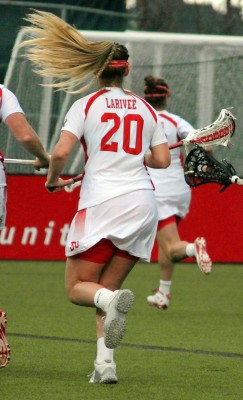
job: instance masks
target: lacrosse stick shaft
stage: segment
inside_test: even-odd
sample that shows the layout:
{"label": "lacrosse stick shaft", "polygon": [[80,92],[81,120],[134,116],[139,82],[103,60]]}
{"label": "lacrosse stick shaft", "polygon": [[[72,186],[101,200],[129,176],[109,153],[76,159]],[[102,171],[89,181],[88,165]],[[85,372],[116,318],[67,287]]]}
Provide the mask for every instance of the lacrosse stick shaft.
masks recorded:
{"label": "lacrosse stick shaft", "polygon": [[13,159],[5,158],[4,161],[4,163],[9,164],[18,164],[29,165],[33,165],[35,164],[35,160],[19,159]]}
{"label": "lacrosse stick shaft", "polygon": [[[62,186],[61,189],[63,189],[67,192],[72,192],[77,186],[81,185],[81,182],[83,178],[84,174],[83,172],[82,174],[81,174],[77,176],[66,180]],[[50,190],[48,191],[54,191],[55,187],[53,187],[53,190],[48,189]]]}
{"label": "lacrosse stick shaft", "polygon": [[65,191],[69,193],[74,191],[74,189],[80,186],[81,186],[81,179],[80,181],[76,181],[75,183],[68,185],[64,187]]}
{"label": "lacrosse stick shaft", "polygon": [[85,173],[83,173],[79,175],[73,178],[72,177],[73,183],[75,183],[81,181],[82,181],[84,174]]}
{"label": "lacrosse stick shaft", "polygon": [[184,142],[182,141],[180,141],[176,143],[169,146],[169,150],[170,150],[180,147],[184,145]]}

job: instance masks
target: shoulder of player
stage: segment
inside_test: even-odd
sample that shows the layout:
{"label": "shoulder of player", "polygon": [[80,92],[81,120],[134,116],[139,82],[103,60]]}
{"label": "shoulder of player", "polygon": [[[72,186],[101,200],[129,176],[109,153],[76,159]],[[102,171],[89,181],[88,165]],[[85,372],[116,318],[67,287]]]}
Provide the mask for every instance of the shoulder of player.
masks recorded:
{"label": "shoulder of player", "polygon": [[163,115],[168,117],[178,122],[180,119],[181,121],[181,117],[178,115],[170,112],[166,110],[162,110],[164,111],[160,111],[159,114],[159,115],[163,117]]}

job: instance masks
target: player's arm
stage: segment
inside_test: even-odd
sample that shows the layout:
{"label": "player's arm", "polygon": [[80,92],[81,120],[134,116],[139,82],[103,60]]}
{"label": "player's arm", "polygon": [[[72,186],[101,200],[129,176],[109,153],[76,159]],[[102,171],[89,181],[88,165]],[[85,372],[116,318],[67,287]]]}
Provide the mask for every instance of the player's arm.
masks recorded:
{"label": "player's arm", "polygon": [[166,168],[170,165],[171,159],[169,148],[167,143],[162,143],[151,148],[151,150],[145,154],[145,165],[151,168]]}
{"label": "player's arm", "polygon": [[150,145],[150,150],[145,155],[145,166],[152,168],[166,168],[170,165],[171,157],[165,132],[163,128],[158,115],[157,117]]}
{"label": "player's arm", "polygon": [[37,134],[28,122],[24,114],[20,112],[16,112],[11,114],[6,118],[4,122],[6,126],[10,129],[14,136],[23,146],[26,150],[37,158],[35,166],[37,169],[42,167],[48,167],[49,163],[49,154],[45,150]]}
{"label": "player's arm", "polygon": [[48,172],[47,179],[45,186],[46,186],[47,190],[52,191],[53,188],[57,188],[55,191],[60,190],[64,185],[67,181],[60,178],[59,177],[65,166],[67,162],[69,156],[72,150],[77,143],[78,139],[74,134],[68,131],[62,131],[61,137],[55,147],[53,153],[52,153]]}

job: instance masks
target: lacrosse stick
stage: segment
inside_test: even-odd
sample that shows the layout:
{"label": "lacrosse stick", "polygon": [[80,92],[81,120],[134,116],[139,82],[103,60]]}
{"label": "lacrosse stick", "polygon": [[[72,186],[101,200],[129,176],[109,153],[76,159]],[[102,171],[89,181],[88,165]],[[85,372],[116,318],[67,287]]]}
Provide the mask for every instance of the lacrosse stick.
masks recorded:
{"label": "lacrosse stick", "polygon": [[[208,126],[194,131],[189,133],[186,138],[176,143],[169,146],[170,151],[171,150],[178,147],[185,146],[186,150],[186,153],[189,153],[189,145],[195,145],[203,147],[209,145],[222,145],[227,146],[235,130],[235,119],[236,119],[230,111],[226,109],[222,109],[219,116],[217,120]],[[72,189],[72,184],[83,179],[83,174],[73,178],[73,183],[68,182],[67,185]]]}
{"label": "lacrosse stick", "polygon": [[[222,109],[218,118],[215,122],[206,127],[199,129],[189,133],[186,138],[176,143],[169,146],[170,150],[178,147],[185,146],[187,154],[189,151],[189,144],[196,145],[203,147],[209,145],[222,145],[227,146],[235,130],[235,119],[236,119],[230,111],[226,109]],[[68,180],[63,186],[67,192],[72,192],[76,187],[80,185],[84,174],[82,174]],[[31,160],[12,160],[8,159],[4,161],[7,163],[11,162],[15,163],[32,164],[35,162]],[[55,191],[55,187],[51,190],[48,191]],[[80,182],[79,185],[75,183]]]}
{"label": "lacrosse stick", "polygon": [[19,159],[11,159],[5,158],[4,161],[4,163],[9,164],[17,164],[34,165],[35,161],[35,160]]}
{"label": "lacrosse stick", "polygon": [[187,154],[189,151],[189,145],[197,145],[203,147],[209,145],[220,145],[227,146],[235,130],[235,119],[236,119],[230,111],[226,109],[222,109],[219,116],[216,121],[211,124],[210,125],[200,129],[198,129],[189,133],[186,138],[176,143],[169,146],[170,150],[178,147],[185,146]]}
{"label": "lacrosse stick", "polygon": [[[74,178],[73,177],[70,184],[70,179],[68,180],[66,186],[64,186],[66,192],[71,192],[77,187],[81,185],[81,181],[83,177],[83,174],[81,174]],[[33,165],[35,164],[35,160],[19,159],[11,159],[5,158],[4,161],[4,163],[9,164],[16,164],[29,165]]]}
{"label": "lacrosse stick", "polygon": [[185,180],[190,187],[193,187],[208,183],[217,183],[224,186],[220,191],[224,190],[232,183],[243,185],[243,179],[238,177],[235,170],[233,166],[225,160],[223,160],[220,162],[210,155],[200,147],[197,147],[190,151],[185,160],[184,171]]}

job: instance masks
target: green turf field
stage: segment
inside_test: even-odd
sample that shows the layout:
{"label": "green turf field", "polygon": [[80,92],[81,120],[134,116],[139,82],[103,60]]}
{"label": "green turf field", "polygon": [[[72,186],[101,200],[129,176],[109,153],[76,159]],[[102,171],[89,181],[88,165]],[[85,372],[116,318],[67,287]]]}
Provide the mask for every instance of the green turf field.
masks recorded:
{"label": "green turf field", "polygon": [[93,385],[88,383],[87,375],[92,372],[96,349],[94,309],[75,306],[68,302],[64,289],[64,263],[54,262],[8,262],[0,261],[0,307],[8,313],[7,333],[12,352],[10,363],[0,371],[0,400],[35,400],[44,399],[80,400],[205,400],[243,400],[243,265],[216,265],[211,276],[204,276],[194,264],[181,264],[176,267],[172,289],[172,303],[167,311],[159,310],[146,304],[146,297],[157,284],[159,276],[157,264],[138,264],[123,286],[132,289],[136,297],[135,305],[128,315],[128,324],[127,333],[121,346],[116,349],[116,361],[119,381],[118,385]]}

